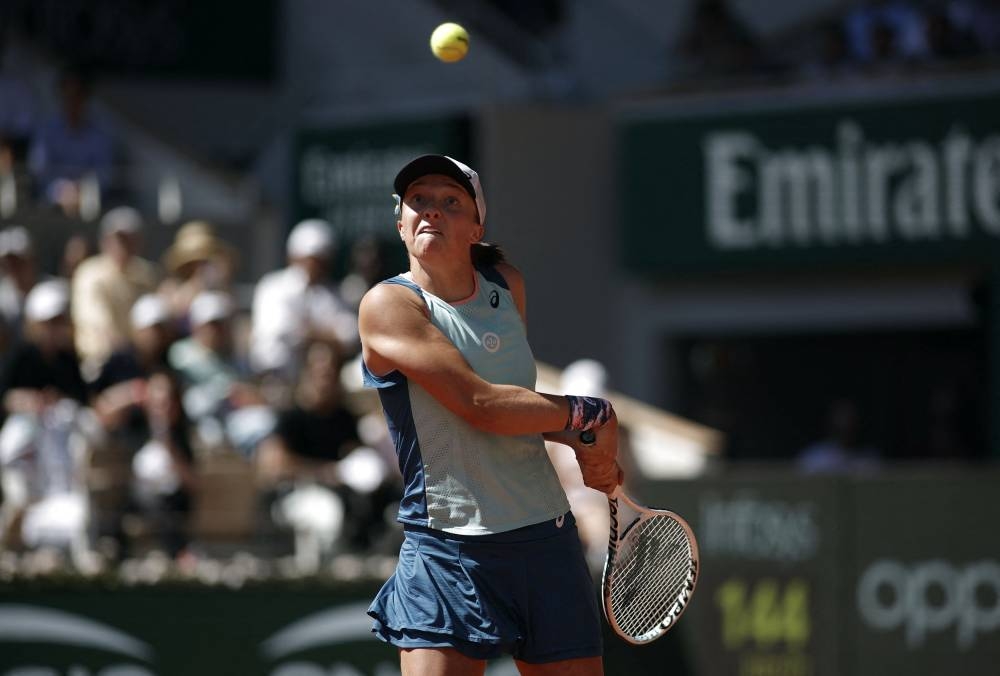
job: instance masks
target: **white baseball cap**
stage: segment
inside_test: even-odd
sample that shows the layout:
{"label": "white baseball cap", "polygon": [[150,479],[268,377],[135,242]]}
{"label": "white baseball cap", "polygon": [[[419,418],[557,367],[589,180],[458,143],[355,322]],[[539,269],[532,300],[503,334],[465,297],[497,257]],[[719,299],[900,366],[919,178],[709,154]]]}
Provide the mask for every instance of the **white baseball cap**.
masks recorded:
{"label": "white baseball cap", "polygon": [[0,232],[0,257],[9,256],[16,256],[22,258],[30,256],[32,249],[32,244],[29,232],[25,227],[16,225],[7,228]]}
{"label": "white baseball cap", "polygon": [[300,222],[291,230],[287,242],[287,255],[291,258],[315,257],[326,258],[331,254],[336,244],[336,239],[331,226],[328,222],[320,219],[308,219]]}
{"label": "white baseball cap", "polygon": [[64,315],[68,312],[70,299],[68,285],[63,280],[48,280],[36,284],[27,295],[25,302],[25,316],[29,321],[42,322]]}
{"label": "white baseball cap", "polygon": [[138,330],[145,329],[160,324],[166,323],[170,317],[170,312],[164,299],[157,295],[151,293],[143,295],[134,302],[130,314],[130,319],[133,329]]}
{"label": "white baseball cap", "polygon": [[192,301],[189,308],[189,319],[192,327],[197,327],[210,322],[227,319],[233,315],[233,303],[231,297],[227,293],[215,291],[202,291]]}
{"label": "white baseball cap", "polygon": [[107,235],[116,233],[133,234],[139,232],[143,226],[143,218],[139,211],[131,207],[125,206],[121,206],[110,210],[104,215],[101,221],[100,229],[102,235]]}
{"label": "white baseball cap", "polygon": [[423,176],[433,174],[445,175],[453,179],[463,187],[475,201],[480,224],[485,225],[486,210],[484,193],[478,173],[463,163],[448,156],[430,154],[418,157],[410,162],[401,169],[395,177],[393,185],[397,199],[401,200],[405,195],[406,190],[411,183]]}

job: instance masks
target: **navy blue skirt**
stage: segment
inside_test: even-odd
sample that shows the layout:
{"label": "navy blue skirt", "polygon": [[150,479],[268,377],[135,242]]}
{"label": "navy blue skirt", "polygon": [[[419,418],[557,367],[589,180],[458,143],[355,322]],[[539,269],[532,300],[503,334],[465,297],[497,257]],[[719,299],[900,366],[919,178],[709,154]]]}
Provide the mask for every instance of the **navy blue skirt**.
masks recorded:
{"label": "navy blue skirt", "polygon": [[564,517],[502,533],[482,536],[463,536],[407,524],[395,574],[386,582],[367,611],[374,619],[373,632],[384,641],[403,649],[442,647],[454,648],[474,659],[490,659],[506,654],[527,662],[542,663],[602,655],[601,628],[596,589],[585,560],[572,513],[567,513]]}

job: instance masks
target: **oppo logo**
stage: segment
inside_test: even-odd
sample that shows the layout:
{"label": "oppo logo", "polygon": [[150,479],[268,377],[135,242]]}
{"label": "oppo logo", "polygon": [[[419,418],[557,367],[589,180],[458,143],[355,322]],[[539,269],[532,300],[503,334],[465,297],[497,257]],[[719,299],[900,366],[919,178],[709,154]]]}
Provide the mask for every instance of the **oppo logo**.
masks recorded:
{"label": "oppo logo", "polygon": [[144,642],[119,630],[92,619],[45,607],[22,604],[0,604],[0,651],[5,643],[58,645],[112,653],[119,656],[116,661],[96,669],[74,664],[62,672],[50,666],[31,663],[16,666],[5,672],[3,676],[71,676],[154,676],[154,672],[143,666],[130,661],[122,661],[122,657],[141,662],[149,663],[153,657],[152,648]]}
{"label": "oppo logo", "polygon": [[954,631],[957,647],[964,651],[971,649],[983,635],[995,632],[1000,626],[1000,563],[989,558],[959,566],[940,559],[907,564],[892,560],[876,560],[863,573],[857,586],[857,605],[863,620],[872,628],[886,631],[902,628],[907,646],[912,649],[921,647],[930,634]]}

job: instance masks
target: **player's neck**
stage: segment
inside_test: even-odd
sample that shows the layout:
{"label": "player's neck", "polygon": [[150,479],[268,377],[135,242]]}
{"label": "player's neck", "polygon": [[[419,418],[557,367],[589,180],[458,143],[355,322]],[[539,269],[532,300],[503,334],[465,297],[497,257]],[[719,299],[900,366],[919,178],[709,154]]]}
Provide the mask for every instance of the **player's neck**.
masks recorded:
{"label": "player's neck", "polygon": [[466,299],[474,293],[476,286],[475,271],[470,261],[446,266],[431,266],[411,258],[410,276],[414,283],[426,291],[447,302],[458,302]]}

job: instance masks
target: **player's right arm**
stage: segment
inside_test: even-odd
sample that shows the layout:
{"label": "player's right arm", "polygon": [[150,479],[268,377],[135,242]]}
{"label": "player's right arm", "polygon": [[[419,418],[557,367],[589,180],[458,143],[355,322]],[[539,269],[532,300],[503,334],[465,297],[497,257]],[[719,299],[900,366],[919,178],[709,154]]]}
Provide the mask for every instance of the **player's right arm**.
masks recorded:
{"label": "player's right arm", "polygon": [[422,299],[411,290],[399,285],[381,284],[372,288],[363,298],[359,311],[359,324],[364,359],[369,370],[380,376],[397,370],[423,388],[443,406],[475,428],[491,433],[512,435],[544,433],[564,429],[569,415],[567,400],[563,396],[539,393],[518,386],[492,384],[477,375],[454,345],[430,320]]}

